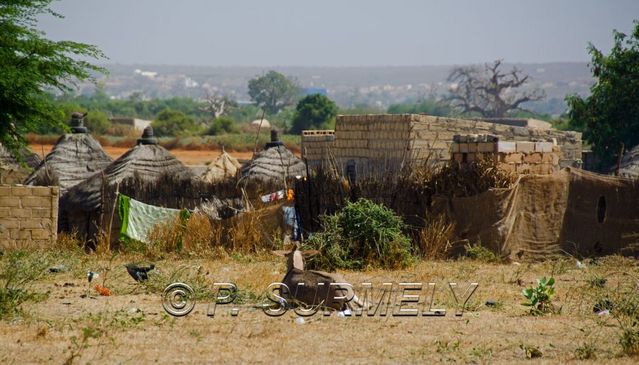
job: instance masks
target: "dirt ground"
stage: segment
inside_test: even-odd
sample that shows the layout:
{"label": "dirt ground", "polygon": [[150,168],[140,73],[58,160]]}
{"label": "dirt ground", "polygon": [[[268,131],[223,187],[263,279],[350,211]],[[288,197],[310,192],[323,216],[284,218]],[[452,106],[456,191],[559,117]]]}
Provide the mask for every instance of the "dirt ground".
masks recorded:
{"label": "dirt ground", "polygon": [[[619,342],[621,330],[613,316],[599,316],[593,313],[593,304],[606,288],[635,287],[639,269],[635,260],[609,256],[596,262],[586,262],[586,268],[577,268],[574,259],[564,259],[532,264],[493,264],[469,260],[422,262],[408,269],[395,271],[373,270],[342,273],[358,289],[359,283],[370,282],[377,288],[384,282],[436,282],[435,307],[448,309],[446,317],[400,317],[396,316],[348,317],[313,315],[300,324],[293,310],[280,317],[269,317],[254,306],[263,300],[267,285],[284,277],[285,265],[282,260],[265,255],[251,256],[236,255],[207,259],[185,259],[170,257],[155,262],[157,267],[146,284],[135,283],[123,266],[126,262],[145,261],[143,257],[133,255],[115,256],[110,261],[78,253],[54,252],[31,254],[33,260],[46,258],[48,265],[63,263],[69,271],[58,273],[47,273],[32,286],[31,290],[48,294],[44,301],[24,303],[21,315],[0,321],[0,362],[4,364],[40,363],[267,363],[352,363],[371,364],[412,363],[521,363],[531,358],[540,363],[562,363],[575,361],[617,363],[637,363],[637,359],[623,355]],[[239,316],[230,316],[230,306],[218,305],[214,318],[207,316],[207,300],[200,298],[189,315],[178,318],[167,315],[162,306],[162,289],[175,280],[189,283],[202,297],[211,292],[213,282],[235,282],[240,290]],[[542,276],[553,274],[557,280],[554,303],[561,313],[533,316],[522,303],[521,290]],[[454,316],[455,301],[446,286],[448,281],[459,283],[458,296],[473,281],[480,285],[469,302],[467,310],[461,317]],[[99,296],[87,284],[86,273],[89,269],[101,274],[94,282],[110,287],[112,296]],[[605,288],[592,287],[597,278],[606,278]],[[421,291],[420,304],[428,300],[431,292]],[[486,306],[488,300],[495,301],[495,306]]]}
{"label": "dirt ground", "polygon": [[[170,152],[186,165],[204,165],[216,159],[221,152],[221,150],[192,150],[174,149]],[[116,147],[108,146],[103,148],[107,154],[116,159],[130,149],[126,147]],[[34,152],[42,156],[48,154],[54,146],[52,145],[31,144],[29,147]],[[253,152],[235,152],[233,151],[228,153],[240,161],[252,159]]]}

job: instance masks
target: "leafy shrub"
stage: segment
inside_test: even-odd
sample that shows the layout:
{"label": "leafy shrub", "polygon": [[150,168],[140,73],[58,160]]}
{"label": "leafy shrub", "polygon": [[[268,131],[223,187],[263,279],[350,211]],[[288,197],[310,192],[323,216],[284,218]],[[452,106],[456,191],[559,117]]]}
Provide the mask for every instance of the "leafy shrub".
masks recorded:
{"label": "leafy shrub", "polygon": [[537,287],[526,288],[522,291],[522,295],[529,301],[523,304],[531,307],[531,314],[542,314],[550,312],[552,308],[551,301],[554,294],[554,287],[555,281],[554,277],[547,278],[543,276],[541,279],[537,279]]}
{"label": "leafy shrub", "polygon": [[496,263],[501,262],[501,258],[492,251],[488,249],[480,244],[475,244],[473,245],[466,245],[465,248],[466,253],[466,257],[476,260],[488,263]]}
{"label": "leafy shrub", "polygon": [[196,134],[200,132],[200,125],[192,118],[179,111],[169,109],[165,109],[159,113],[153,122],[152,125],[155,135],[160,137],[165,136],[183,136]]}
{"label": "leafy shrub", "polygon": [[308,263],[310,268],[315,267],[330,270],[338,268],[359,269],[369,266],[389,269],[406,267],[412,262],[413,257],[410,239],[401,231],[405,228],[403,220],[388,208],[366,199],[361,199],[354,203],[349,203],[337,213],[331,216],[325,216],[321,218],[323,231],[312,236],[307,243],[309,248],[319,250],[322,254],[311,258]]}
{"label": "leafy shrub", "polygon": [[206,134],[211,135],[217,135],[229,133],[238,133],[239,129],[235,121],[231,117],[222,116],[215,119],[212,123]]}

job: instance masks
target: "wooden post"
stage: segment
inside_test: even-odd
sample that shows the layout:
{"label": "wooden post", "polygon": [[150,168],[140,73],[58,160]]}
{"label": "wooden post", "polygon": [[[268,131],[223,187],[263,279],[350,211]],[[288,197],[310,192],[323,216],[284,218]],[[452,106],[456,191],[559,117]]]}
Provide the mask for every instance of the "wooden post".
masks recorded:
{"label": "wooden post", "polygon": [[624,150],[625,146],[623,142],[620,143],[620,148],[617,161],[615,172],[615,176],[619,176],[620,166],[623,155]]}
{"label": "wooden post", "polygon": [[264,118],[265,114],[265,112],[263,108],[262,110],[262,114],[260,119],[260,123],[257,130],[254,148],[253,158],[257,152],[257,147],[259,139],[259,135]]}
{"label": "wooden post", "polygon": [[116,188],[114,200],[111,211],[110,219],[108,229],[108,242],[110,246],[111,241],[112,227],[114,215],[115,209],[116,211],[116,206],[119,193],[119,181],[116,185]]}

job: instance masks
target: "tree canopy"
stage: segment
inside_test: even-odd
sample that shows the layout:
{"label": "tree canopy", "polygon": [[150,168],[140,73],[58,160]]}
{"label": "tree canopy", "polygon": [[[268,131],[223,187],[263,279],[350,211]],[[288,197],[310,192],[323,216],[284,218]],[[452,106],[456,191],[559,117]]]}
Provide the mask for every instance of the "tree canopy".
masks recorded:
{"label": "tree canopy", "polygon": [[271,70],[264,75],[248,81],[249,96],[261,107],[269,114],[275,114],[284,107],[294,104],[300,93],[300,88],[295,80],[291,79],[280,73]]}
{"label": "tree canopy", "polygon": [[539,89],[524,90],[520,89],[529,81],[529,77],[515,67],[509,72],[504,73],[501,69],[502,61],[498,59],[491,64],[485,64],[483,72],[475,66],[454,67],[448,77],[448,81],[456,85],[451,89],[449,98],[453,106],[458,107],[463,113],[478,114],[483,117],[504,117],[510,112],[522,109],[524,103],[543,99],[545,95]]}
{"label": "tree canopy", "polygon": [[46,38],[44,33],[36,29],[38,16],[47,14],[59,18],[63,17],[50,9],[51,0],[4,0],[0,6],[0,106],[0,142],[14,153],[27,144],[24,136],[29,132],[34,131],[44,125],[62,125],[66,118],[48,93],[56,90],[69,93],[77,80],[91,79],[94,72],[106,72],[103,68],[90,64],[86,59],[101,59],[105,57],[99,49],[90,45],[69,41],[53,41]]}
{"label": "tree canopy", "polygon": [[295,115],[293,119],[291,131],[294,133],[301,133],[302,130],[309,129],[314,129],[326,127],[337,115],[338,109],[335,103],[327,97],[321,94],[312,94],[301,99],[297,105]]}
{"label": "tree canopy", "polygon": [[567,97],[569,109],[569,127],[584,131],[583,138],[592,145],[593,152],[600,158],[603,167],[610,167],[619,156],[619,152],[624,148],[629,149],[639,144],[639,21],[634,21],[635,27],[630,37],[618,31],[613,31],[614,43],[609,55],[605,55],[590,43],[588,48],[591,58],[591,70],[596,80],[590,89],[591,95],[585,98],[575,95]]}

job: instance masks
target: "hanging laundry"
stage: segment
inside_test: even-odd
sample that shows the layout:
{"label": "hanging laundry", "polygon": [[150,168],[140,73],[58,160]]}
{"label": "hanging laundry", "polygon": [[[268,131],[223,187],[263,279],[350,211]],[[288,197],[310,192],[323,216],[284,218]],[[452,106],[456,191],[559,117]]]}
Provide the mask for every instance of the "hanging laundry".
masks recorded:
{"label": "hanging laundry", "polygon": [[287,196],[285,190],[281,190],[272,193],[261,196],[261,201],[264,203],[268,203],[277,201],[283,199]]}
{"label": "hanging laundry", "polygon": [[148,243],[148,234],[158,224],[174,221],[179,218],[186,219],[191,215],[187,210],[183,210],[159,207],[143,203],[119,193],[118,200],[118,211],[122,226],[120,231],[121,235],[146,243]]}

